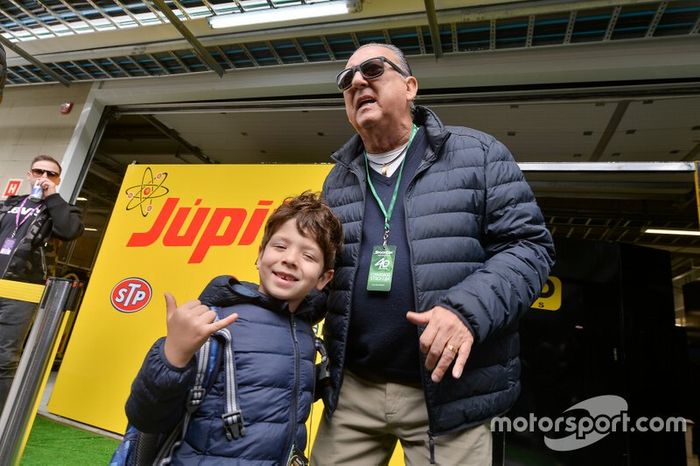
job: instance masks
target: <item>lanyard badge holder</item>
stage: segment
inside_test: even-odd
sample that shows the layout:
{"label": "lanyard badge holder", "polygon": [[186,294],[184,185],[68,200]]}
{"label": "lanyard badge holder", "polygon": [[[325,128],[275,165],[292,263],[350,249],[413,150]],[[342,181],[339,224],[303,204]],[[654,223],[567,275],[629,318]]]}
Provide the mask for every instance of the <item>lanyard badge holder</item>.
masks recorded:
{"label": "lanyard badge holder", "polygon": [[5,239],[0,247],[0,255],[10,255],[14,249],[17,243],[16,235],[19,229],[34,213],[34,209],[32,209],[22,217],[22,212],[26,203],[27,199],[26,197],[18,208],[17,213],[15,217],[15,227],[10,236]]}
{"label": "lanyard badge holder", "polygon": [[[398,193],[403,171],[405,165],[406,157],[402,160],[390,203],[388,210],[384,205],[372,183],[368,167],[366,152],[365,157],[368,183],[372,193],[379,207],[384,215],[384,231],[382,244],[374,246],[372,252],[367,283],[367,291],[374,291],[389,292],[391,289],[396,253],[396,246],[388,244],[390,232],[390,223]],[[404,151],[407,154],[413,139],[418,129],[414,123],[408,143]]]}

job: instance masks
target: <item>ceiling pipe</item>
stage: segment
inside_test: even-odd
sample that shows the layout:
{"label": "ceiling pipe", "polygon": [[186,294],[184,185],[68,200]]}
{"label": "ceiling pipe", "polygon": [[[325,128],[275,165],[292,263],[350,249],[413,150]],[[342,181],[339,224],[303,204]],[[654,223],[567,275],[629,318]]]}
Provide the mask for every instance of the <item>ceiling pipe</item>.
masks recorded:
{"label": "ceiling pipe", "polygon": [[166,4],[164,0],[150,0],[166,17],[169,21],[188,42],[193,48],[196,53],[207,65],[212,71],[216,72],[219,77],[223,77],[224,70],[221,66],[201,43],[182,22]]}
{"label": "ceiling pipe", "polygon": [[174,130],[168,127],[156,118],[151,115],[141,115],[141,117],[152,125],[167,137],[178,143],[182,147],[186,149],[190,153],[202,161],[209,164],[218,163],[202,152],[200,148],[190,143],[183,138]]}
{"label": "ceiling pipe", "polygon": [[[20,56],[46,73],[54,79],[69,88],[71,82],[54,71],[46,65],[38,60],[18,46],[13,43],[0,34],[0,43]],[[9,69],[9,62],[8,67]]]}
{"label": "ceiling pipe", "polygon": [[617,130],[631,102],[628,99],[618,102],[615,110],[597,144],[589,160],[592,162],[596,162],[600,160],[609,143]]}
{"label": "ceiling pipe", "polygon": [[439,59],[442,55],[442,47],[436,11],[435,6],[433,0],[424,0],[425,7],[429,25],[431,40],[433,47],[434,54],[436,59]]}

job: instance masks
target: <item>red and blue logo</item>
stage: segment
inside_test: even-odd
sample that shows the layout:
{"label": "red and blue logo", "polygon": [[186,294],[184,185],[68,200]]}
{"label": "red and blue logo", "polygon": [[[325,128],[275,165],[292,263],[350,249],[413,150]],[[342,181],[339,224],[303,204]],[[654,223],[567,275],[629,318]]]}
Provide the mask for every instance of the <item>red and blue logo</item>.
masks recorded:
{"label": "red and blue logo", "polygon": [[110,296],[110,300],[112,305],[117,311],[125,313],[134,313],[139,311],[146,307],[150,301],[152,296],[152,286],[145,280],[138,277],[130,277],[122,280],[115,285],[112,290]]}

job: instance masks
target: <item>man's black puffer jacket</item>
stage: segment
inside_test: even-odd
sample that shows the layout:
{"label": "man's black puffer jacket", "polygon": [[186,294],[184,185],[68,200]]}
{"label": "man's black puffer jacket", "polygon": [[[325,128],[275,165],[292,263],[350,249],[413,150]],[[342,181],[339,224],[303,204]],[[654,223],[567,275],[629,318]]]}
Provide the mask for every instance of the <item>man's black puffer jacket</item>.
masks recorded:
{"label": "man's black puffer jacket", "polygon": [[[0,278],[33,283],[41,283],[45,282],[55,261],[55,252],[49,243],[49,239],[54,238],[67,241],[78,238],[84,231],[79,208],[69,204],[56,193],[46,197],[42,202],[44,208],[32,220],[25,236],[19,238],[19,242],[8,263],[5,270],[0,270]],[[19,208],[27,196],[12,196],[0,203],[0,222],[16,208]]]}
{"label": "man's black puffer jacket", "polygon": [[[425,129],[429,147],[408,187],[405,198],[406,225],[417,311],[427,311],[438,304],[455,312],[472,331],[475,341],[462,377],[457,381],[448,373],[440,384],[435,384],[424,370],[422,376],[428,409],[430,433],[438,435],[474,426],[507,411],[518,397],[520,386],[518,318],[528,309],[543,287],[553,263],[554,251],[552,240],[531,190],[508,149],[490,135],[465,127],[445,127],[429,109],[418,106],[413,121]],[[336,163],[324,183],[323,197],[342,221],[345,238],[343,253],[337,266],[329,297],[324,333],[331,360],[331,373],[334,389],[326,414],[330,416],[337,405],[346,351],[352,294],[358,261],[366,190],[362,140],[356,135],[332,156]]]}

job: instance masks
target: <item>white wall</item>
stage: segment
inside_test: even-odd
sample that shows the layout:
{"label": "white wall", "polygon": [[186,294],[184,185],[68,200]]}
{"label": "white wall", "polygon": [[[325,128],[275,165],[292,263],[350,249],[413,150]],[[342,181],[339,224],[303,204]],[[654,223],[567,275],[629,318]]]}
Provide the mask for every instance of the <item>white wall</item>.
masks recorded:
{"label": "white wall", "polygon": [[[16,178],[24,178],[31,161],[36,155],[47,154],[62,162],[74,132],[83,107],[91,87],[90,83],[74,83],[69,88],[59,84],[51,85],[9,87],[4,90],[4,97],[0,107],[0,182],[1,196],[9,179]],[[66,115],[59,113],[60,105],[67,101],[75,102],[72,111]],[[23,186],[22,192],[28,192],[28,186]]]}

